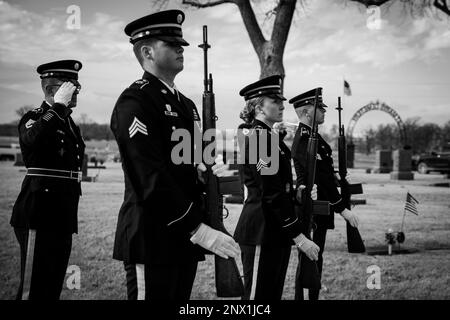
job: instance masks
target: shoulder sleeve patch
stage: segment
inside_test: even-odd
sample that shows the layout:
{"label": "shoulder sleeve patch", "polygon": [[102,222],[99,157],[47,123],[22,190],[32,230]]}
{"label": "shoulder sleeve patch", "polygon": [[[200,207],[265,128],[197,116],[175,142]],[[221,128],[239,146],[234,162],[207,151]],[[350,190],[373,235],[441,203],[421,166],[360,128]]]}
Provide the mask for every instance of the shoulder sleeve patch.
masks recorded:
{"label": "shoulder sleeve patch", "polygon": [[36,121],[31,119],[29,119],[26,123],[25,125],[26,129],[30,129],[32,126]]}

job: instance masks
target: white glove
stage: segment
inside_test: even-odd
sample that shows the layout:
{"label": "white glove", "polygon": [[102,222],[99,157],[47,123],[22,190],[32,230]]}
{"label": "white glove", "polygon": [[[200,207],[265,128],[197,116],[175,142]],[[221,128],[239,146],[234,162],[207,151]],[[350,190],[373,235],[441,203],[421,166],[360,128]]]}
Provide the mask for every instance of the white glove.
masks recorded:
{"label": "white glove", "polygon": [[[223,157],[220,153],[215,159],[215,163],[212,167],[213,174],[217,176],[218,177],[222,177],[226,175],[226,171],[228,170],[229,165],[223,163]],[[200,163],[197,167],[199,180],[203,182],[204,183],[205,182],[202,173],[206,171],[206,167],[204,163]]]}
{"label": "white glove", "polygon": [[[304,185],[300,185],[298,189],[297,190],[296,198],[300,204],[302,201],[302,191],[307,187]],[[317,186],[318,185],[314,184],[312,189],[311,192],[311,199],[313,200],[317,200]]]}
{"label": "white glove", "polygon": [[214,229],[203,223],[202,222],[197,230],[190,239],[190,241],[218,255],[223,258],[228,259],[229,257],[236,258],[240,254],[240,250],[238,245],[233,238],[224,233]]}
{"label": "white glove", "polygon": [[[349,184],[356,183],[353,180],[353,179],[352,175],[348,172],[347,173],[346,177],[345,177],[348,183]],[[340,174],[338,174],[340,180],[342,180],[342,178]]]}
{"label": "white glove", "polygon": [[73,94],[76,89],[76,85],[75,87],[71,82],[64,82],[59,88],[55,94],[54,97],[54,102],[57,103],[61,104],[67,107],[72,99]]}
{"label": "white glove", "polygon": [[352,212],[347,209],[345,209],[340,213],[342,217],[350,223],[350,225],[357,228],[359,224],[359,220],[357,216]]}
{"label": "white glove", "polygon": [[278,122],[273,125],[273,130],[274,128],[275,132],[279,132],[279,133],[283,132],[287,130],[286,126],[284,122]]}
{"label": "white glove", "polygon": [[313,261],[317,261],[318,260],[318,256],[320,249],[314,242],[306,238],[303,234],[299,234],[294,240],[295,243],[298,248],[307,255],[308,258]]}
{"label": "white glove", "polygon": [[317,200],[317,186],[318,185],[314,184],[312,189],[311,192],[311,196],[312,200]]}

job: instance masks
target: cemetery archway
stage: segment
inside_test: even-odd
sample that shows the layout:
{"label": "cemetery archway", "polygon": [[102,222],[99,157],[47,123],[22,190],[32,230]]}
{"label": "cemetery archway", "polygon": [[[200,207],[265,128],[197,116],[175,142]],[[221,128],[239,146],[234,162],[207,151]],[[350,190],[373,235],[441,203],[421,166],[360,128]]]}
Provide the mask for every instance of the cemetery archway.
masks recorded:
{"label": "cemetery archway", "polygon": [[368,112],[376,110],[384,112],[388,114],[393,118],[397,125],[399,129],[400,137],[400,141],[404,148],[407,148],[407,140],[406,129],[404,124],[402,120],[398,114],[394,109],[383,103],[378,101],[374,102],[371,102],[358,110],[355,113],[352,117],[347,128],[347,138],[351,144],[353,144],[352,139],[353,141],[353,131],[358,121],[362,116]]}

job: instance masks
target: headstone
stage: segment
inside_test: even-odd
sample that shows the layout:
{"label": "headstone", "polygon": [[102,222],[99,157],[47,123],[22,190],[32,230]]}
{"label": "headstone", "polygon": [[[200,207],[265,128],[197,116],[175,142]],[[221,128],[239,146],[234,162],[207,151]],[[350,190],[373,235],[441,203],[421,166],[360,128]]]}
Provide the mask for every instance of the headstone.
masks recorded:
{"label": "headstone", "polygon": [[24,162],[23,161],[23,157],[21,153],[17,153],[15,157],[15,161],[14,166],[25,166]]}
{"label": "headstone", "polygon": [[392,171],[392,154],[391,150],[377,150],[376,153],[375,166],[372,170],[372,173],[388,173]]}
{"label": "headstone", "polygon": [[85,178],[87,177],[88,167],[88,156],[89,155],[85,154],[84,155],[82,167],[82,177]]}
{"label": "headstone", "polygon": [[352,143],[348,144],[347,145],[347,168],[354,168],[355,149],[355,145]]}
{"label": "headstone", "polygon": [[412,154],[411,150],[399,149],[393,152],[393,170],[390,174],[391,180],[414,180],[414,175],[411,170],[411,162]]}

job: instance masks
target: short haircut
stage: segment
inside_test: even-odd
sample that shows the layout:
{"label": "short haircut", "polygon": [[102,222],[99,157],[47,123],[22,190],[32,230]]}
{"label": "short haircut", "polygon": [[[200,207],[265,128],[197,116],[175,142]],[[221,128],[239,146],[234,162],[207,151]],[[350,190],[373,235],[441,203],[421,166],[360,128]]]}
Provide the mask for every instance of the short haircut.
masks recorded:
{"label": "short haircut", "polygon": [[141,66],[143,65],[144,58],[142,56],[141,52],[141,48],[144,46],[153,46],[156,42],[159,39],[153,38],[146,38],[136,42],[133,46],[133,51],[135,55]]}

